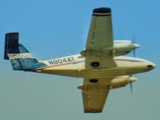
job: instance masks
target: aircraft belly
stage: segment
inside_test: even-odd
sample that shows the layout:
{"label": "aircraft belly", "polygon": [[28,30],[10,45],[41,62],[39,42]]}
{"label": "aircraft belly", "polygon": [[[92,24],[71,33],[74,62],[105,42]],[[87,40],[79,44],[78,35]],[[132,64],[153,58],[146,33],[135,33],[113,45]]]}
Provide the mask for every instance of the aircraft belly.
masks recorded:
{"label": "aircraft belly", "polygon": [[78,77],[84,77],[95,78],[99,78],[112,77],[124,75],[129,75],[139,73],[144,72],[147,70],[142,68],[126,67],[114,67],[116,68],[102,69],[96,69],[84,70],[78,71]]}
{"label": "aircraft belly", "polygon": [[41,73],[45,73],[50,74],[60,75],[74,77],[84,77],[88,76],[90,78],[103,78],[113,76],[119,76],[124,75],[135,74],[140,72],[144,72],[144,69],[140,69],[128,68],[116,68],[112,69],[97,69],[99,70],[95,69],[86,70],[82,69],[52,69],[42,70]]}
{"label": "aircraft belly", "polygon": [[128,69],[120,68],[115,67],[117,68],[103,69],[87,69],[89,70],[85,69],[87,70],[83,69],[55,69],[57,68],[52,69],[50,68],[38,71],[36,72],[39,72],[49,74],[61,75],[65,76],[78,77],[84,77],[88,76],[90,78],[102,78],[110,76],[113,76],[124,75],[128,74]]}
{"label": "aircraft belly", "polygon": [[90,78],[103,78],[113,76],[125,75],[128,74],[128,69],[124,69],[114,68],[115,69],[111,68],[113,69],[91,69],[78,71],[78,77],[86,77],[86,76]]}

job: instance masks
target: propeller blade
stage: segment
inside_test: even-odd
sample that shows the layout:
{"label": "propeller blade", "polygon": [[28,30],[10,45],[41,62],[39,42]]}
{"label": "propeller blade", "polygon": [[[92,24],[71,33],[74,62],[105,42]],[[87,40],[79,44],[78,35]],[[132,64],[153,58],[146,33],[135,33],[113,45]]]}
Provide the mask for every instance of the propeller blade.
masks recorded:
{"label": "propeller blade", "polygon": [[133,43],[135,44],[136,43],[135,36],[134,34],[133,36]]}
{"label": "propeller blade", "polygon": [[[135,44],[135,35],[133,35],[133,44]],[[136,53],[134,48],[133,52],[133,56],[135,59],[135,55]]]}
{"label": "propeller blade", "polygon": [[132,74],[129,75],[130,79],[129,80],[130,88],[131,94],[133,91],[133,87],[132,82],[136,81],[138,79],[133,77],[132,78]]}
{"label": "propeller blade", "polygon": [[136,55],[136,52],[134,48],[133,52],[133,56],[135,59]]}
{"label": "propeller blade", "polygon": [[133,89],[132,82],[130,82],[130,91],[133,92]]}
{"label": "propeller blade", "polygon": [[135,59],[136,55],[136,50],[135,49],[140,47],[140,45],[136,44],[136,42],[135,35],[133,35],[132,45],[133,47],[133,56]]}

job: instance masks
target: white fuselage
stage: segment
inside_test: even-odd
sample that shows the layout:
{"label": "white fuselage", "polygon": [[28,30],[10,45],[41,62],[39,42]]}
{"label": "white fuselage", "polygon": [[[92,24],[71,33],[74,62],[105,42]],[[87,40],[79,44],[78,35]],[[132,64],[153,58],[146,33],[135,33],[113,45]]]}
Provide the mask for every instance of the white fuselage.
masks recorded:
{"label": "white fuselage", "polygon": [[48,66],[41,68],[38,69],[34,72],[38,72],[52,74],[68,76],[75,77],[83,77],[87,76],[91,78],[98,78],[111,76],[115,76],[128,75],[135,74],[152,70],[154,67],[155,69],[155,64],[149,61],[142,59],[138,58],[128,57],[124,56],[114,57],[114,60],[117,65],[117,67],[101,69],[96,68],[92,69],[85,69],[85,57],[84,57],[79,54],[77,55],[70,56],[54,59],[51,60],[39,61],[44,63]]}

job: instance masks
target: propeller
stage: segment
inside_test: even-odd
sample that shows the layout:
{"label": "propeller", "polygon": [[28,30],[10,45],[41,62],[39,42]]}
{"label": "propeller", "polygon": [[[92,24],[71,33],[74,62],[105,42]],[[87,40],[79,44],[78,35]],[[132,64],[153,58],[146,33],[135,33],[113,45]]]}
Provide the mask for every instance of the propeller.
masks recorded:
{"label": "propeller", "polygon": [[[133,56],[135,59],[136,53],[135,48],[134,50],[133,48]],[[133,45],[136,43],[135,38],[135,34],[133,37],[133,43],[132,41]],[[134,48],[134,46],[132,47]]]}
{"label": "propeller", "polygon": [[131,94],[133,91],[133,89],[132,82],[130,82],[130,88]]}
{"label": "propeller", "polygon": [[136,81],[138,79],[131,76],[133,75],[128,76],[130,77],[129,84],[130,84],[130,88],[131,94],[133,91],[133,87],[132,82]]}
{"label": "propeller", "polygon": [[[129,84],[130,84],[130,90],[132,94],[133,91],[133,86],[131,80]],[[132,75],[129,76],[132,77]]]}
{"label": "propeller", "polygon": [[133,55],[134,59],[136,56],[136,48],[139,48],[141,46],[138,44],[136,44],[135,34],[133,37],[132,43]]}

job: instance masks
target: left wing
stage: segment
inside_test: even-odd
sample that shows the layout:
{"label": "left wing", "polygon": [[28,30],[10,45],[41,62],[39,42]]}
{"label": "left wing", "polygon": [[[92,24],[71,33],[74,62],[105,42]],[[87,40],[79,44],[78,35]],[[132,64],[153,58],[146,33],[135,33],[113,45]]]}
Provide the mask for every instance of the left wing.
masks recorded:
{"label": "left wing", "polygon": [[105,78],[94,79],[84,78],[84,81],[82,85],[78,86],[79,89],[82,89],[82,94],[84,110],[85,113],[98,113],[102,112],[106,99],[111,88],[110,84],[109,84],[111,79],[113,78],[107,78],[103,79]]}
{"label": "left wing", "polygon": [[99,68],[105,68],[116,67],[116,65],[113,59],[113,39],[112,28],[111,13],[111,9],[109,8],[98,8],[93,10],[92,18],[89,31],[86,45],[86,49],[81,52],[82,55],[85,56],[85,68],[88,69],[96,67]]}

